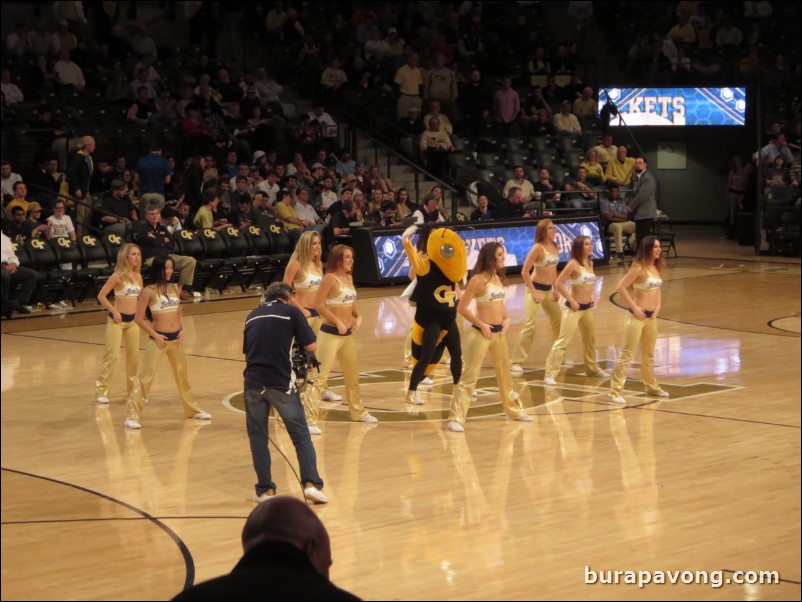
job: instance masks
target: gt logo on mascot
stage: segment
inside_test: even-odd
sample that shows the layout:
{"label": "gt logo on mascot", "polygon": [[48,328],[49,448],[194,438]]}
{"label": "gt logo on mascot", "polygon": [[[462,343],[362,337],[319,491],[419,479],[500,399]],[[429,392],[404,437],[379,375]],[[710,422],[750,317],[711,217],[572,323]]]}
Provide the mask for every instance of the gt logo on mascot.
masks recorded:
{"label": "gt logo on mascot", "polygon": [[441,286],[436,288],[434,292],[434,296],[437,301],[444,304],[447,303],[449,307],[454,307],[456,299],[456,293],[447,286]]}

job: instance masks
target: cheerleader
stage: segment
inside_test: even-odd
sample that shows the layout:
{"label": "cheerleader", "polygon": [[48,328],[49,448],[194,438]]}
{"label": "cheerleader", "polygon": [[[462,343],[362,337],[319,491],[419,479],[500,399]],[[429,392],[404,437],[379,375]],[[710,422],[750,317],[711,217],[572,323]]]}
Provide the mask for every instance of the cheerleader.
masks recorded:
{"label": "cheerleader", "polygon": [[[447,428],[452,431],[464,432],[464,424],[483,361],[489,349],[492,354],[499,388],[505,413],[510,419],[528,422],[532,421],[532,417],[524,413],[520,398],[514,391],[509,364],[506,336],[510,321],[505,302],[506,292],[505,253],[503,245],[492,241],[481,248],[469,282],[459,301],[457,312],[472,324],[464,350],[465,371],[454,389]],[[472,313],[468,305],[476,298],[476,312]]]}
{"label": "cheerleader", "polygon": [[[132,429],[141,429],[140,419],[149,397],[150,390],[161,356],[167,355],[179,392],[186,417],[202,420],[211,419],[211,415],[198,408],[189,384],[187,372],[186,356],[183,344],[184,332],[180,302],[180,293],[177,285],[170,283],[174,272],[174,262],[169,256],[157,255],[153,260],[149,277],[149,282],[140,295],[135,318],[136,323],[150,338],[139,374],[134,381],[128,403],[125,427]],[[146,320],[146,312],[149,308],[152,315],[152,324]]]}
{"label": "cheerleader", "polygon": [[[556,385],[556,379],[563,361],[566,349],[578,326],[583,340],[585,369],[588,376],[606,378],[611,375],[600,368],[596,360],[595,339],[595,332],[592,309],[595,305],[594,288],[596,277],[593,270],[592,255],[593,247],[592,240],[586,236],[578,236],[573,242],[571,250],[571,259],[560,274],[554,285],[559,294],[566,299],[561,321],[560,331],[547,358],[544,381],[545,385]],[[563,287],[568,279],[571,284],[570,290]]]}
{"label": "cheerleader", "polygon": [[626,404],[623,392],[628,368],[637,347],[641,349],[641,375],[647,395],[659,397],[669,397],[669,393],[662,390],[654,375],[654,351],[657,335],[657,319],[661,306],[661,296],[662,276],[665,264],[659,239],[651,234],[643,238],[639,245],[631,267],[616,289],[628,306],[624,324],[624,342],[612,375],[609,399],[615,403]]}
{"label": "cheerleader", "polygon": [[345,381],[345,391],[351,420],[368,423],[377,423],[377,419],[365,410],[360,396],[359,381],[359,371],[354,334],[361,326],[362,318],[355,303],[357,296],[352,277],[354,253],[350,246],[337,244],[330,250],[324,277],[315,295],[314,306],[323,320],[317,342],[317,357],[320,363],[319,372],[314,374],[304,393],[303,398],[310,434],[320,435],[323,431],[317,426],[322,391],[326,390],[327,381],[335,359],[339,361]]}
{"label": "cheerleader", "polygon": [[[303,233],[300,238],[285,270],[283,282],[291,286],[295,292],[294,296],[290,297],[290,303],[300,309],[306,318],[309,325],[317,338],[322,322],[319,313],[314,307],[315,296],[323,278],[322,249],[322,240],[319,232],[310,230]],[[327,389],[322,395],[322,401],[341,401],[342,397]]]}
{"label": "cheerleader", "polygon": [[[127,392],[129,396],[138,371],[139,359],[139,328],[134,321],[139,297],[143,287],[143,282],[140,272],[142,257],[140,248],[136,244],[126,243],[119,249],[115,270],[97,295],[97,300],[108,312],[105,335],[105,351],[100,371],[96,380],[95,387],[96,403],[109,404],[109,380],[116,366],[119,356],[121,343],[125,341],[126,377]],[[108,297],[113,290],[115,303],[111,303]]]}
{"label": "cheerleader", "polygon": [[535,243],[528,253],[523,266],[522,273],[527,292],[525,299],[525,324],[518,337],[512,356],[511,374],[518,375],[523,373],[522,363],[527,359],[531,348],[541,310],[545,312],[551,324],[552,340],[556,339],[560,333],[561,312],[559,306],[559,295],[554,287],[557,276],[557,268],[559,261],[559,250],[556,244],[556,228],[551,219],[544,219],[537,223],[535,234]]}

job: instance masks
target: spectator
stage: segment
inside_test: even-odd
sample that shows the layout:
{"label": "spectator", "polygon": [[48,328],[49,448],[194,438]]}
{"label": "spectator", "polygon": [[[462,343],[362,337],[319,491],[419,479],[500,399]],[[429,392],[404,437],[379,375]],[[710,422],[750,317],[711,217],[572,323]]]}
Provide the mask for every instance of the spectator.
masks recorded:
{"label": "spectator", "polygon": [[13,193],[13,198],[6,206],[6,213],[10,215],[12,210],[16,207],[21,207],[23,210],[23,218],[29,207],[29,203],[27,199],[27,185],[22,181],[20,180],[15,182],[12,187]]}
{"label": "spectator", "polygon": [[105,195],[102,208],[107,212],[101,215],[100,221],[105,231],[115,232],[121,236],[125,235],[132,222],[138,221],[138,214],[136,209],[127,193],[127,189],[125,183],[121,180],[113,180],[111,183],[111,191]]}
{"label": "spectator", "polygon": [[514,137],[519,135],[517,120],[521,113],[521,109],[520,98],[518,94],[512,87],[512,78],[506,75],[502,80],[502,87],[494,94],[493,115],[498,127],[498,135],[502,137]]}
{"label": "spectator", "polygon": [[[2,243],[0,250],[0,275],[3,279],[0,283],[0,311],[7,319],[11,318],[14,311],[24,314],[30,314],[33,310],[29,305],[31,297],[43,276],[34,270],[20,265],[20,261],[15,254],[12,242],[3,232],[0,236]],[[15,298],[11,297],[12,286],[21,282],[21,287]]]}
{"label": "spectator", "polygon": [[86,86],[86,81],[82,69],[75,63],[71,61],[69,50],[63,49],[59,52],[59,60],[54,64],[53,71],[56,76],[56,81],[60,86],[73,88],[80,91],[84,90]]}
{"label": "spectator", "polygon": [[2,231],[11,241],[19,246],[23,244],[30,236],[30,230],[26,225],[26,211],[21,205],[17,205],[12,208],[7,209],[7,213],[11,216],[11,220],[3,220],[3,224]]}
{"label": "spectator", "polygon": [[555,208],[561,197],[560,191],[562,187],[560,183],[552,180],[552,176],[550,172],[546,167],[539,170],[539,179],[533,185],[535,191],[534,198],[537,203],[538,200],[541,204],[541,208],[547,208],[551,209]]}
{"label": "spectator", "polygon": [[[774,160],[772,166],[766,169],[764,173],[764,186],[768,188],[776,186],[788,186],[791,182],[788,168],[785,165],[785,159],[781,156],[777,156]],[[24,186],[24,184],[18,183],[14,186]]]}
{"label": "spectator", "polygon": [[78,232],[81,236],[88,231],[92,213],[92,199],[91,182],[94,171],[94,164],[92,156],[96,146],[95,138],[89,136],[85,136],[78,141],[76,153],[70,159],[66,175],[69,194],[79,199],[76,208],[76,217]]}
{"label": "spectator", "polygon": [[197,211],[193,221],[194,225],[198,230],[209,229],[213,229],[219,231],[225,228],[229,225],[228,219],[224,218],[215,220],[214,212],[217,210],[219,201],[217,190],[214,188],[208,188],[202,192],[203,200],[203,204]]}
{"label": "spectator", "polygon": [[425,199],[422,205],[412,213],[412,217],[415,223],[417,224],[445,222],[445,219],[439,209],[439,201],[438,197],[430,193]]}
{"label": "spectator", "polygon": [[296,212],[294,208],[297,199],[287,190],[282,190],[278,193],[276,203],[274,207],[276,213],[286,229],[290,238],[292,248],[294,248],[298,241],[305,225]]}
{"label": "spectator", "polygon": [[523,198],[521,189],[515,186],[508,189],[508,194],[500,204],[499,213],[500,217],[506,219],[526,218],[530,217],[530,213],[528,213],[524,207],[525,203]]}
{"label": "spectator", "polygon": [[63,200],[57,199],[53,207],[54,214],[47,219],[48,229],[46,235],[48,239],[59,238],[63,237],[68,238],[72,241],[76,241],[76,233],[71,218],[65,214],[66,206]]}
{"label": "spectator", "polygon": [[715,42],[717,46],[724,48],[734,48],[738,46],[743,42],[743,34],[733,23],[731,19],[726,18],[716,34]]}
{"label": "spectator", "polygon": [[429,113],[424,116],[423,121],[424,124],[428,124],[432,118],[438,118],[441,127],[450,137],[453,133],[453,126],[449,117],[441,113],[441,105],[439,101],[434,100],[430,102]]}
{"label": "spectator", "polygon": [[29,238],[36,238],[40,239],[45,237],[48,226],[41,218],[42,214],[42,207],[38,202],[34,201],[30,203],[25,224],[27,229]]}
{"label": "spectator", "polygon": [[[610,160],[616,156],[617,148],[612,144],[613,138],[611,134],[607,134],[602,137],[600,144],[592,148],[597,154],[597,159],[603,168],[605,168]],[[589,169],[589,175],[591,172]]]}
{"label": "spectator", "polygon": [[294,206],[296,214],[303,224],[303,231],[314,230],[322,234],[325,229],[325,225],[323,221],[309,202],[310,196],[310,189],[303,187],[298,190],[297,197],[297,201]]}
{"label": "spectator", "polygon": [[502,191],[502,197],[507,198],[511,189],[514,187],[520,188],[523,203],[528,203],[533,200],[534,192],[533,184],[526,178],[523,165],[516,165],[514,168],[514,178],[507,181]]}
{"label": "spectator", "polygon": [[176,244],[174,239],[167,229],[161,222],[161,209],[157,206],[148,206],[145,210],[145,220],[135,225],[135,238],[142,251],[143,265],[151,265],[156,255],[166,256],[173,260],[175,267],[179,272],[179,287],[182,297],[193,298],[201,298],[200,294],[192,289],[196,264],[196,258],[175,254]]}
{"label": "spectator", "polygon": [[621,186],[629,186],[632,181],[636,160],[627,156],[627,148],[624,146],[619,146],[615,157],[608,162],[605,172],[605,179],[608,184],[615,184]]}
{"label": "spectator", "polygon": [[[338,588],[329,581],[329,568],[332,562],[329,538],[324,526],[316,514],[300,501],[289,497],[279,496],[258,505],[246,521],[242,537],[244,556],[230,574],[197,585],[176,596],[173,600],[228,600],[233,595],[242,599],[257,599],[265,597],[265,584],[270,583],[270,597],[283,600],[313,599],[318,600],[360,600],[355,596]],[[260,324],[276,320],[255,320],[252,324]],[[265,409],[265,425],[267,420],[267,413]]]}
{"label": "spectator", "polygon": [[17,173],[14,173],[11,169],[11,163],[4,158],[0,164],[0,187],[2,187],[3,197],[3,201],[14,199],[14,182],[22,182],[22,176]]}
{"label": "spectator", "polygon": [[408,111],[411,107],[415,107],[420,111],[422,104],[421,95],[423,87],[423,82],[422,73],[418,65],[419,57],[417,53],[410,53],[407,59],[407,63],[397,70],[394,78],[394,82],[397,86],[400,95],[397,104],[397,117],[400,119],[407,115]]}
{"label": "spectator", "polygon": [[593,90],[589,87],[584,87],[580,97],[574,100],[572,109],[574,114],[579,122],[582,129],[590,129],[591,124],[596,120],[598,113],[598,103],[593,97]]}
{"label": "spectator", "polygon": [[419,142],[419,148],[426,158],[427,169],[437,177],[442,177],[445,160],[448,154],[454,150],[454,146],[449,135],[440,129],[440,121],[436,118],[432,118],[428,123],[428,128],[421,136]]}
{"label": "spectator", "polygon": [[136,172],[139,178],[140,186],[140,195],[146,203],[154,197],[163,205],[166,197],[166,189],[172,178],[172,172],[167,161],[163,156],[163,146],[160,141],[153,139],[149,146],[149,153],[139,158],[136,165]]}
{"label": "spectator", "polygon": [[780,156],[784,159],[785,163],[789,165],[793,163],[793,155],[788,145],[785,134],[779,134],[759,151],[759,160],[764,167],[772,167],[776,158]]}
{"label": "spectator", "polygon": [[383,227],[389,227],[397,224],[396,217],[396,203],[390,200],[384,200],[381,204],[379,210],[366,215],[368,222],[376,226]]}
{"label": "spectator", "polygon": [[494,219],[494,212],[489,209],[489,200],[487,195],[482,194],[477,197],[477,208],[471,213],[470,218],[471,221],[488,221]]}
{"label": "spectator", "polygon": [[144,86],[140,86],[137,91],[136,99],[127,111],[126,118],[128,122],[134,125],[148,125],[150,122],[150,118],[156,111],[155,105],[149,96],[148,88]]}
{"label": "spectator", "polygon": [[24,94],[16,84],[12,82],[11,71],[7,68],[3,68],[0,72],[0,89],[5,96],[5,101],[6,105],[10,106],[24,101]]}
{"label": "spectator", "polygon": [[[441,103],[447,114],[454,115],[458,95],[457,80],[455,73],[446,66],[446,59],[442,54],[438,54],[435,58],[435,63],[434,68],[427,73],[424,84],[424,97],[429,101],[430,107],[435,103],[432,101],[438,101],[438,110]],[[450,123],[447,124],[441,120],[444,127],[451,135]],[[439,116],[439,112],[434,116]]]}
{"label": "spectator", "polygon": [[474,68],[470,73],[468,82],[464,84],[460,90],[458,98],[466,135],[476,138],[485,133],[485,125],[492,119],[493,97],[487,89],[482,81],[480,72]]}
{"label": "spectator", "polygon": [[563,207],[575,209],[594,208],[597,206],[596,197],[590,184],[587,178],[587,172],[585,167],[581,166],[577,170],[574,178],[569,178],[564,184],[564,190],[573,194],[564,195],[563,202]]}
{"label": "spectator", "polygon": [[34,56],[49,56],[53,49],[52,44],[53,34],[49,31],[47,20],[39,18],[37,21],[35,28],[30,31],[27,35],[30,53]]}
{"label": "spectator", "polygon": [[555,131],[560,134],[579,137],[583,133],[579,122],[577,118],[571,111],[571,102],[566,100],[561,103],[561,112],[555,115],[553,120]]}
{"label": "spectator", "polygon": [[587,180],[591,186],[598,186],[604,184],[606,179],[604,167],[600,163],[598,159],[598,151],[594,147],[585,152],[585,159],[580,165],[586,170]]}
{"label": "spectator", "polygon": [[69,25],[68,20],[62,19],[58,21],[58,28],[56,32],[54,32],[51,38],[51,45],[53,54],[58,54],[64,50],[70,52],[78,47],[78,39],[76,35],[69,30]]}
{"label": "spectator", "polygon": [[614,236],[614,248],[610,248],[610,256],[616,251],[618,261],[623,261],[625,257],[624,253],[623,238],[623,234],[627,234],[629,238],[630,248],[635,249],[635,242],[634,235],[636,231],[636,226],[635,222],[630,220],[627,206],[625,202],[621,199],[619,187],[616,183],[609,186],[609,199],[602,199],[600,206],[600,211],[603,222],[603,227]]}

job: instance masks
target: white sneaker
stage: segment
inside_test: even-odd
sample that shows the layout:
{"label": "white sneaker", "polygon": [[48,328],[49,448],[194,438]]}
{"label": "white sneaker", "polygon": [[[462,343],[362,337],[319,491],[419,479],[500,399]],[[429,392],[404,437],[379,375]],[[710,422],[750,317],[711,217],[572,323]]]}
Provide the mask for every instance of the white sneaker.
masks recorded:
{"label": "white sneaker", "polygon": [[261,503],[275,496],[276,494],[275,490],[269,489],[264,493],[259,496],[255,495],[251,498],[253,502],[257,503]]}
{"label": "white sneaker", "polygon": [[202,295],[200,292],[196,291],[193,290],[191,294],[192,294],[192,297],[198,299],[202,297]]}
{"label": "white sneaker", "polygon": [[619,395],[609,395],[608,397],[609,401],[613,402],[614,403],[626,405],[627,403],[626,399],[623,396]]}
{"label": "white sneaker", "polygon": [[126,419],[124,423],[124,427],[131,429],[141,429],[141,425],[138,420]]}
{"label": "white sneaker", "polygon": [[95,401],[98,403],[103,404],[109,404],[110,400],[105,396],[98,396]]}
{"label": "white sneaker", "polygon": [[598,378],[603,378],[605,379],[610,377],[610,372],[605,370],[601,370],[600,372],[590,375],[591,377]]}
{"label": "white sneaker", "polygon": [[647,392],[647,395],[655,397],[667,398],[671,396],[670,395],[667,391],[661,389],[656,391],[651,392]]}
{"label": "white sneaker", "polygon": [[200,420],[210,420],[212,417],[212,415],[206,412],[202,411],[197,413],[191,418],[195,419]]}
{"label": "white sneaker", "polygon": [[476,390],[475,389],[472,393],[472,398],[474,399],[478,398],[478,391]]}
{"label": "white sneaker", "polygon": [[453,420],[449,420],[446,427],[448,431],[456,432],[464,432],[464,427],[458,422]]}
{"label": "white sneaker", "polygon": [[377,418],[370,414],[367,414],[361,421],[361,422],[366,423],[377,423],[379,422]]}
{"label": "white sneaker", "polygon": [[308,428],[310,435],[321,435],[322,433],[321,429],[318,426],[314,425],[309,425]]}
{"label": "white sneaker", "polygon": [[565,358],[562,363],[563,365],[568,366],[574,366],[575,364],[576,363],[572,360],[567,358]]}
{"label": "white sneaker", "polygon": [[405,397],[404,402],[415,405],[423,405],[426,401],[418,395],[416,391],[408,391]]}
{"label": "white sneaker", "polygon": [[326,495],[321,491],[315,487],[310,485],[304,488],[304,496],[306,500],[311,501],[317,503],[327,503],[328,499]]}
{"label": "white sneaker", "polygon": [[335,402],[340,401],[344,398],[328,389],[323,392],[321,399],[324,401],[328,401]]}
{"label": "white sneaker", "polygon": [[549,376],[545,376],[543,380],[544,384],[550,386],[556,386],[557,382],[556,382],[555,378]]}
{"label": "white sneaker", "polygon": [[523,374],[524,370],[520,364],[512,364],[510,370],[512,375],[519,375]]}
{"label": "white sneaker", "polygon": [[510,417],[508,416],[509,419],[517,421],[526,422],[532,422],[533,418],[529,415],[525,413],[521,412],[514,417]]}
{"label": "white sneaker", "polygon": [[434,385],[435,384],[433,380],[427,376],[428,377],[424,377],[424,379],[420,381],[419,385],[422,386],[430,387]]}

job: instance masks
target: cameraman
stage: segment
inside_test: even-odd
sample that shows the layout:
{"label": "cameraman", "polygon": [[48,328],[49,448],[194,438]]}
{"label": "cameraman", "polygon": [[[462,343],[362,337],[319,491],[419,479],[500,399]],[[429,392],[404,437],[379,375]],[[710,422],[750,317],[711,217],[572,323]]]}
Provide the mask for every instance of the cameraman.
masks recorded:
{"label": "cameraman", "polygon": [[316,468],[316,453],[310,436],[292,366],[291,355],[294,341],[309,352],[316,349],[316,338],[301,311],[288,303],[294,292],[286,283],[274,283],[265,290],[261,306],[249,314],[245,324],[243,351],[246,356],[246,367],[244,372],[245,386],[246,423],[254,466],[258,479],[254,501],[261,502],[276,494],[276,486],[271,477],[271,461],[268,446],[268,417],[271,406],[276,410],[286,426],[296,451],[305,499],[324,504],[329,500],[321,490],[323,483]]}

